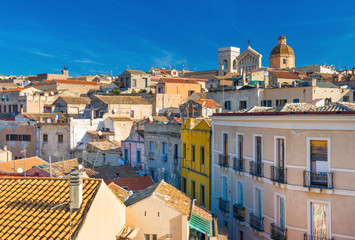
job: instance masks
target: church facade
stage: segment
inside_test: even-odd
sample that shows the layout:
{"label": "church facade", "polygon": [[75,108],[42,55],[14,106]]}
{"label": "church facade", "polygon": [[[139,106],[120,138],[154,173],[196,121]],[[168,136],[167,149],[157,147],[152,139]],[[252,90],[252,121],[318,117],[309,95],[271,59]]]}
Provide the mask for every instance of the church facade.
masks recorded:
{"label": "church facade", "polygon": [[261,67],[262,55],[253,49],[249,46],[240,54],[240,48],[229,46],[231,47],[224,47],[218,49],[219,63],[219,76],[223,76],[230,72],[237,73],[241,74],[250,72],[256,70]]}

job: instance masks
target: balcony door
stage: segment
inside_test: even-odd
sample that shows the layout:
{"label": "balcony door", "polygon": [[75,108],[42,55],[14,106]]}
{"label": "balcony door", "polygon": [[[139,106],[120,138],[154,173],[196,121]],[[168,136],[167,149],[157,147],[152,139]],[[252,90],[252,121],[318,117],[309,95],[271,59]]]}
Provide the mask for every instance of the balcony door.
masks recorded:
{"label": "balcony door", "polygon": [[311,149],[310,155],[311,165],[311,171],[314,172],[327,172],[328,170],[328,142],[325,140],[312,140],[310,141]]}
{"label": "balcony door", "polygon": [[228,180],[227,176],[222,176],[222,196],[223,200],[228,200]]}
{"label": "balcony door", "polygon": [[239,159],[243,159],[243,135],[238,135],[238,157]]}
{"label": "balcony door", "polygon": [[256,136],[258,137],[255,137],[255,142],[256,146],[255,144],[256,150],[256,162],[258,165],[262,163],[262,140],[260,136]]}
{"label": "balcony door", "polygon": [[227,133],[223,133],[223,155],[226,156],[228,155],[228,135]]}
{"label": "balcony door", "polygon": [[281,229],[285,229],[285,200],[284,198],[277,195],[277,204],[276,221],[276,225],[280,227]]}
{"label": "balcony door", "polygon": [[327,205],[323,204],[313,203],[311,205],[311,228],[313,239],[326,239],[327,237]]}
{"label": "balcony door", "polygon": [[276,167],[280,168],[284,168],[285,162],[285,155],[284,142],[285,142],[283,138],[277,138],[277,160],[276,165],[277,163]]}
{"label": "balcony door", "polygon": [[262,218],[262,190],[258,188],[255,188],[256,202],[256,204],[255,209],[256,213],[255,215],[260,218]]}
{"label": "balcony door", "polygon": [[141,151],[142,150],[138,149],[136,151],[136,160],[137,168],[140,169],[142,168],[142,164]]}

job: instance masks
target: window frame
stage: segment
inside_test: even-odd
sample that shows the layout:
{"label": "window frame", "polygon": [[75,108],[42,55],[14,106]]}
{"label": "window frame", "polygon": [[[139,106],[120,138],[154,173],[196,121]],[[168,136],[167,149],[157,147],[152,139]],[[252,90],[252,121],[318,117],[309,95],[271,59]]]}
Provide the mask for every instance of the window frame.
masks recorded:
{"label": "window frame", "polygon": [[331,169],[331,138],[329,137],[307,137],[306,142],[307,140],[307,159],[306,157],[307,163],[307,171],[311,171],[311,142],[312,140],[327,141],[327,155],[328,171],[332,170]]}

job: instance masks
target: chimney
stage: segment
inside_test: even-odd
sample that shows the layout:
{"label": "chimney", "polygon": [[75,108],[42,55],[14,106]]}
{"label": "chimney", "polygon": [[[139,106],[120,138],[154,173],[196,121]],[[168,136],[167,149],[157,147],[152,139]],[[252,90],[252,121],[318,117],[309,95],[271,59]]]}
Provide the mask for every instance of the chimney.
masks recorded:
{"label": "chimney", "polygon": [[69,183],[70,191],[70,201],[69,205],[71,210],[76,210],[80,208],[81,206],[83,195],[83,184],[82,173],[76,172],[72,172],[70,175],[70,185]]}
{"label": "chimney", "polygon": [[311,83],[312,86],[315,87],[317,83],[317,79],[316,78],[312,78]]}
{"label": "chimney", "polygon": [[246,80],[246,75],[243,71],[242,76],[243,86],[247,85]]}
{"label": "chimney", "polygon": [[7,152],[7,145],[4,145],[3,147],[3,151]]}
{"label": "chimney", "polygon": [[93,120],[94,118],[94,110],[95,109],[91,108],[91,112],[90,119]]}

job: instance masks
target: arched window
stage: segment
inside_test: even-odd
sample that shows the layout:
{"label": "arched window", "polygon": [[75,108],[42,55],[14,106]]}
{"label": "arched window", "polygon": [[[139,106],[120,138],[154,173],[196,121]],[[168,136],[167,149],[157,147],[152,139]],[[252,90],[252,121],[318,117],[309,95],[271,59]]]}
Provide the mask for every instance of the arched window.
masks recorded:
{"label": "arched window", "polygon": [[236,70],[237,68],[237,63],[235,59],[233,62],[233,69]]}
{"label": "arched window", "polygon": [[225,60],[223,61],[222,70],[223,70],[227,69],[228,65],[227,60]]}

